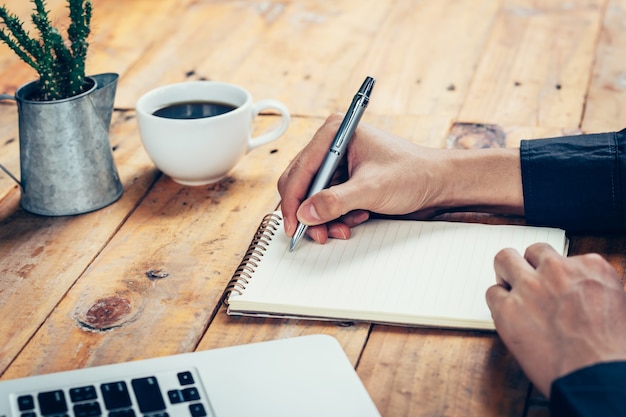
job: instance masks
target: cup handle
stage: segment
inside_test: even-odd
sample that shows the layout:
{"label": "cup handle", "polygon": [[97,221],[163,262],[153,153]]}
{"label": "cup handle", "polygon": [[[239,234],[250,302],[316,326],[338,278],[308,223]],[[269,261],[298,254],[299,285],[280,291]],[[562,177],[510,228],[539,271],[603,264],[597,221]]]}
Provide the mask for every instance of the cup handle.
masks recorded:
{"label": "cup handle", "polygon": [[277,110],[281,116],[281,124],[272,130],[255,137],[250,138],[248,142],[248,152],[255,148],[275,140],[285,133],[290,123],[290,115],[288,110],[285,105],[278,101],[273,99],[265,99],[254,103],[252,109],[253,119],[264,110],[269,109]]}

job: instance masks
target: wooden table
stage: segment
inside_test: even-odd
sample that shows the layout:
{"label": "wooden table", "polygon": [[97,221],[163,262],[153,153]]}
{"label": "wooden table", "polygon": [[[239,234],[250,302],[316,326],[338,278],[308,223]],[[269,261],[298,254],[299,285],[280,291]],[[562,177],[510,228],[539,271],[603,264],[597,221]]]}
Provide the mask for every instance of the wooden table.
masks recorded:
{"label": "wooden table", "polygon": [[[286,0],[282,1],[132,0],[121,2],[95,0],[88,73],[117,72],[121,74],[110,138],[125,191],[120,201],[93,213],[71,217],[40,217],[19,209],[20,190],[10,178],[0,172],[0,375],[4,379],[314,333],[327,333],[339,339],[383,416],[548,416],[545,399],[535,392],[496,334],[356,324],[228,317],[218,301],[262,216],[279,205],[276,182],[283,169],[331,111],[344,111],[365,75],[377,77],[377,87],[363,120],[424,145],[435,147],[516,146],[520,139],[622,129],[626,123],[626,68],[623,53],[626,48],[626,0],[414,0]],[[246,86],[256,99],[271,97],[285,102],[294,118],[285,137],[248,154],[226,179],[216,185],[192,188],[178,185],[155,169],[141,146],[133,106],[141,94],[162,84],[197,79],[221,80]],[[595,251],[605,254],[623,277],[626,272],[625,242],[622,237],[572,236],[571,253]],[[15,103],[0,103],[0,163],[19,173],[18,138]],[[34,73],[4,46],[0,46],[0,93],[13,93],[18,86],[34,78]],[[8,7],[26,20],[32,7],[24,0],[9,0]],[[65,20],[65,0],[48,0],[54,20]],[[273,122],[274,116],[264,114],[258,128]]]}

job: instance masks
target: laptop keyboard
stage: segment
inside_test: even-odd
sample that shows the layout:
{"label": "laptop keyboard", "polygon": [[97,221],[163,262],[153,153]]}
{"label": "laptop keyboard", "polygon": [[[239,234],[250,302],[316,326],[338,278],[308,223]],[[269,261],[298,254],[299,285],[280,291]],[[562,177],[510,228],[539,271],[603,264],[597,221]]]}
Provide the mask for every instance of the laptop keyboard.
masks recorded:
{"label": "laptop keyboard", "polygon": [[16,393],[12,395],[21,417],[138,417],[142,416],[151,417],[213,417],[206,395],[203,391],[196,369],[187,369],[178,371],[164,372],[90,384],[62,387],[40,392],[30,392]]}

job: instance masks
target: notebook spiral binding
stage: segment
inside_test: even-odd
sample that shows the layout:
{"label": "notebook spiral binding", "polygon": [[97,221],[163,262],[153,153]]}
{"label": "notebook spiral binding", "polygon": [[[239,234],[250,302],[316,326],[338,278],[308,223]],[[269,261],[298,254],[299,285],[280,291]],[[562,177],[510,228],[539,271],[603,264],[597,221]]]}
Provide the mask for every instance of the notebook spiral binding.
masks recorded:
{"label": "notebook spiral binding", "polygon": [[271,213],[266,215],[261,222],[240,264],[234,273],[223,294],[222,300],[223,304],[227,306],[229,297],[233,293],[241,295],[252,276],[252,274],[258,266],[265,252],[282,221],[282,217],[275,213]]}

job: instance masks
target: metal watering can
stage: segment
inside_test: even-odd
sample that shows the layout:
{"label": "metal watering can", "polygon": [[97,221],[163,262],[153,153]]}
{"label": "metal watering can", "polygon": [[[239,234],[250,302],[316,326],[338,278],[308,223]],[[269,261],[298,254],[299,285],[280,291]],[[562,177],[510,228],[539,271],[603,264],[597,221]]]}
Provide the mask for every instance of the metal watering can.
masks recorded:
{"label": "metal watering can", "polygon": [[22,192],[20,202],[22,208],[32,213],[50,216],[74,215],[100,209],[116,201],[124,192],[114,162],[108,135],[119,74],[106,73],[88,77],[93,83],[92,88],[81,94],[67,99],[52,101],[38,101],[30,99],[37,90],[37,81],[26,84],[17,90],[15,96],[0,94],[0,100],[9,99],[16,101],[18,109],[21,176],[19,180],[0,164],[0,168],[19,184]]}

